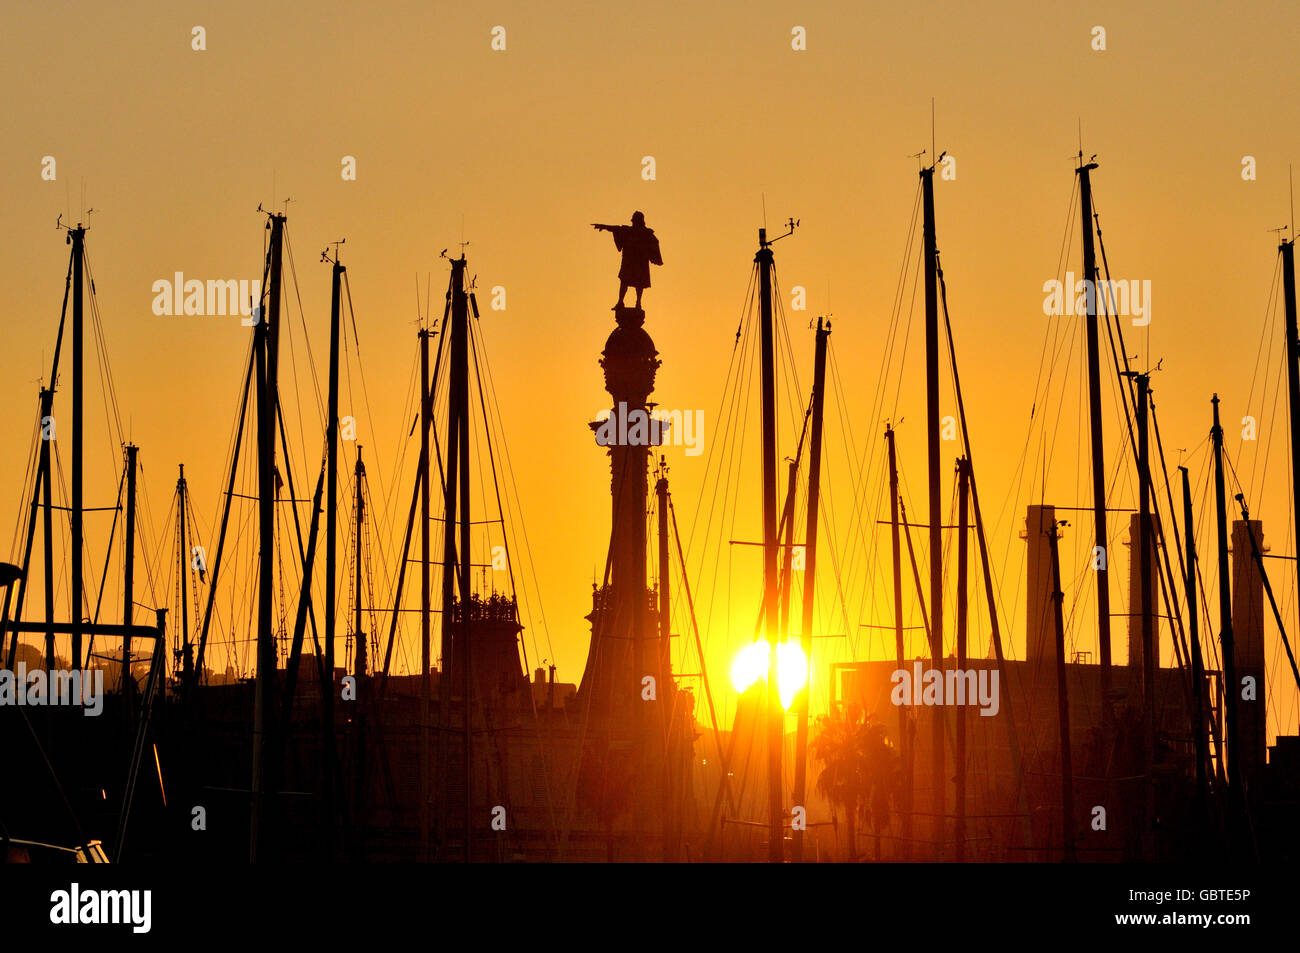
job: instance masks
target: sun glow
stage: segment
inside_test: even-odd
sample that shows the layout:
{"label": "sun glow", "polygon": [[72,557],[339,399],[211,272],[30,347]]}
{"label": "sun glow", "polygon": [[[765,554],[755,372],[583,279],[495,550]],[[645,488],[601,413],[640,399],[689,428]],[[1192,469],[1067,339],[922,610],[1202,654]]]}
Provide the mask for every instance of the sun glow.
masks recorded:
{"label": "sun glow", "polygon": [[[793,640],[777,644],[777,672],[778,690],[781,706],[785,709],[789,709],[798,693],[809,683],[809,668],[807,659],[799,643]],[[769,668],[770,643],[764,640],[745,645],[734,657],[731,668],[732,684],[738,693],[743,693],[753,685],[765,679]]]}

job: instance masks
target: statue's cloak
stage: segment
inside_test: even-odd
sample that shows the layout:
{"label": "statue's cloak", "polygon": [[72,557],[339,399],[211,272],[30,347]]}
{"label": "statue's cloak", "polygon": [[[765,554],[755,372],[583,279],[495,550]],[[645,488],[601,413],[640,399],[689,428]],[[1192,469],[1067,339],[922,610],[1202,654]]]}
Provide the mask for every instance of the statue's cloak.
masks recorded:
{"label": "statue's cloak", "polygon": [[651,286],[649,264],[662,265],[659,242],[652,229],[642,226],[618,226],[613,229],[614,239],[618,250],[622,252],[622,260],[619,276],[620,281],[631,287],[641,289],[647,288]]}

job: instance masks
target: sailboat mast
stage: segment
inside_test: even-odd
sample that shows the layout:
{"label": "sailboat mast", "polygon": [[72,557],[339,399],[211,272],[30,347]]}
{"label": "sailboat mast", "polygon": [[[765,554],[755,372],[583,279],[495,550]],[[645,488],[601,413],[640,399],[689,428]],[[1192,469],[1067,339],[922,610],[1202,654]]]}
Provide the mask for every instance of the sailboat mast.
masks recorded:
{"label": "sailboat mast", "polygon": [[362,534],[364,518],[364,501],[363,486],[365,471],[361,453],[362,447],[358,445],[354,476],[356,498],[355,502],[354,579],[354,671],[359,687],[367,669],[367,650],[363,626],[362,576],[363,572],[362,547]]}
{"label": "sailboat mast", "polygon": [[[937,241],[933,187],[934,166],[920,171],[923,195],[924,229],[925,300],[928,479],[930,588],[930,645],[933,668],[939,671],[943,665],[943,595],[940,433],[939,366],[940,335],[938,317]],[[935,835],[933,839],[938,852],[943,852],[945,823],[944,720],[941,709],[936,708],[932,715],[932,792]]]}
{"label": "sailboat mast", "polygon": [[[829,323],[819,317],[815,341],[812,423],[805,532],[804,590],[802,604],[801,641],[805,662],[808,666],[808,678],[798,704],[797,715],[795,770],[793,794],[795,804],[805,807],[809,711],[810,707],[812,664],[812,631],[814,603],[824,407],[827,340],[830,332]],[[792,860],[797,863],[803,861],[804,829],[792,831]]]}
{"label": "sailboat mast", "polygon": [[[335,667],[337,553],[338,422],[340,341],[341,333],[341,281],[345,268],[338,262],[336,245],[336,259],[332,262],[331,281],[330,343],[328,394],[326,464],[326,576],[324,656],[327,678],[332,686]],[[333,760],[327,757],[325,764],[325,809],[330,853],[333,851],[335,810],[334,806],[336,781]],[[334,693],[331,689],[322,696],[323,723],[332,735],[334,723]]]}
{"label": "sailboat mast", "polygon": [[274,605],[273,579],[274,563],[274,513],[275,491],[274,436],[278,404],[275,337],[278,325],[281,279],[284,214],[271,214],[270,279],[267,290],[267,307],[257,325],[255,344],[258,421],[258,466],[259,544],[257,645],[253,746],[252,813],[250,827],[250,863],[260,860],[266,840],[266,785],[271,747],[268,731],[271,724],[276,660],[273,633]]}
{"label": "sailboat mast", "polygon": [[[466,259],[463,253],[453,265],[453,386],[460,433],[458,457],[460,493],[459,501],[460,513],[459,581],[458,585],[462,611],[458,645],[462,659],[463,738],[464,760],[463,774],[465,787],[464,818],[465,831],[464,858],[467,864],[472,858],[473,771],[472,766],[472,691],[473,679],[470,634],[472,610],[471,585],[471,524],[469,468],[469,332],[468,298],[465,286]],[[454,515],[448,512],[447,518],[450,523]]]}
{"label": "sailboat mast", "polygon": [[670,558],[668,523],[668,489],[667,468],[661,457],[661,461],[655,487],[657,504],[659,575],[659,634],[660,638],[659,657],[660,681],[667,680],[671,671]]}
{"label": "sailboat mast", "polygon": [[[52,498],[52,468],[50,440],[43,438],[41,452],[41,475],[44,504],[42,513],[44,606],[47,627],[45,641],[46,670],[52,672],[55,668],[53,565]],[[53,426],[52,409],[54,380],[51,387],[42,391],[42,421],[49,419]],[[8,667],[12,670],[19,633],[14,632]]]}
{"label": "sailboat mast", "polygon": [[[658,681],[667,689],[671,679],[671,629],[669,523],[667,466],[661,455],[655,487],[656,494],[659,579],[658,605],[659,621]],[[686,780],[681,769],[681,760],[675,742],[676,719],[671,719],[667,727],[669,740],[664,768],[664,794],[666,806],[664,849],[663,856],[665,861],[674,862],[678,860],[683,802]]]}
{"label": "sailboat mast", "polygon": [[760,247],[755,259],[759,266],[760,286],[762,439],[762,467],[765,633],[769,645],[766,717],[768,751],[769,861],[779,863],[784,860],[781,786],[783,718],[779,700],[777,651],[778,633],[778,561],[776,461],[775,356],[771,273],[774,259],[765,228],[759,228]]}
{"label": "sailboat mast", "polygon": [[1059,756],[1061,791],[1061,810],[1063,855],[1066,863],[1076,862],[1073,780],[1067,673],[1065,658],[1063,611],[1064,594],[1061,586],[1058,535],[1058,526],[1054,523],[1047,528],[1052,574],[1052,593],[1057,683],[1059,738]]}
{"label": "sailboat mast", "polygon": [[1141,606],[1143,721],[1144,762],[1146,778],[1146,838],[1154,838],[1155,806],[1155,787],[1154,774],[1156,717],[1155,700],[1156,656],[1156,634],[1150,594],[1152,590],[1152,551],[1154,547],[1151,528],[1151,483],[1148,434],[1149,378],[1148,374],[1136,374],[1137,403],[1139,502],[1139,532],[1137,541]]}
{"label": "sailboat mast", "polygon": [[451,793],[447,765],[451,734],[449,721],[455,669],[461,647],[454,644],[454,607],[457,558],[456,547],[456,521],[459,469],[456,465],[460,435],[457,413],[458,376],[454,311],[457,281],[460,276],[458,263],[453,261],[444,320],[451,316],[451,378],[449,384],[446,436],[446,453],[442,464],[445,471],[443,501],[443,550],[441,586],[442,608],[441,668],[439,690],[438,782],[441,800],[439,819],[444,831],[449,827]]}
{"label": "sailboat mast", "polygon": [[[325,638],[324,652],[326,672],[333,679],[336,629],[337,538],[338,422],[340,338],[341,283],[344,267],[336,260],[332,265],[326,466],[326,557]],[[324,701],[326,724],[333,725],[334,720],[333,692],[328,692]],[[333,778],[327,785],[327,799],[332,802]]]}
{"label": "sailboat mast", "polygon": [[192,673],[193,657],[188,624],[188,613],[190,556],[187,496],[188,492],[187,482],[184,475],[184,464],[179,464],[177,488],[178,510],[178,577],[180,581],[181,645],[181,672],[180,685],[187,687],[190,683]]}
{"label": "sailboat mast", "polygon": [[1193,514],[1188,467],[1180,466],[1184,507],[1184,537],[1186,553],[1186,599],[1189,610],[1189,636],[1194,696],[1194,724],[1193,741],[1195,746],[1197,794],[1200,819],[1205,820],[1208,796],[1207,764],[1208,760],[1204,697],[1204,667],[1199,637],[1199,618],[1196,583],[1197,571]]}
{"label": "sailboat mast", "polygon": [[[73,297],[73,432],[71,488],[71,665],[75,670],[82,667],[82,608],[84,585],[83,578],[84,518],[83,479],[84,393],[83,370],[84,344],[83,323],[84,245],[85,229],[80,224],[68,233],[72,243]],[[47,507],[53,504],[47,492],[46,501]]]}
{"label": "sailboat mast", "polygon": [[[123,621],[124,627],[120,679],[120,688],[125,694],[131,671],[131,644],[130,627],[133,621],[134,593],[133,577],[134,572],[137,456],[138,448],[134,445],[128,444],[126,448],[126,493],[127,497],[125,535],[123,595]],[[129,714],[130,709],[129,702],[124,702],[124,710]]]}
{"label": "sailboat mast", "polygon": [[[958,565],[956,611],[957,667],[960,673],[965,671],[967,659],[968,587],[968,557],[970,464],[966,457],[957,460],[958,484]],[[956,771],[955,805],[956,809],[955,836],[955,859],[959,862],[965,861],[967,768],[966,761],[966,705],[956,707],[955,767]]]}
{"label": "sailboat mast", "polygon": [[[1294,259],[1294,237],[1291,241],[1281,240],[1279,247],[1282,263],[1286,342],[1293,487],[1293,510],[1297,544],[1300,548],[1300,331],[1297,326],[1297,304]],[[1300,560],[1296,560],[1296,570],[1300,582]]]}
{"label": "sailboat mast", "polygon": [[[1080,180],[1081,219],[1083,243],[1083,278],[1086,283],[1086,340],[1088,371],[1088,393],[1095,542],[1093,561],[1096,571],[1098,603],[1097,610],[1101,691],[1103,700],[1103,719],[1109,724],[1111,712],[1111,693],[1112,688],[1108,535],[1107,528],[1105,469],[1101,399],[1101,371],[1099,345],[1099,325],[1097,311],[1097,269],[1094,243],[1092,198],[1090,172],[1099,166],[1094,162],[1083,163],[1080,153],[1080,165],[1076,170]],[[1075,290],[1069,287],[1065,293],[1073,295]]]}
{"label": "sailboat mast", "polygon": [[[885,437],[887,446],[891,505],[891,547],[893,571],[893,591],[895,630],[896,662],[899,671],[905,667],[905,653],[902,606],[902,572],[900,539],[899,480],[896,456],[895,432],[890,424],[886,426]],[[914,755],[907,706],[898,707],[899,719],[899,744],[904,768],[903,855],[905,860],[911,857],[913,823]]]}
{"label": "sailboat mast", "polygon": [[[470,862],[472,847],[472,750],[470,620],[472,609],[470,594],[470,532],[468,428],[469,378],[468,359],[468,298],[465,288],[466,259],[463,255],[451,261],[452,269],[448,292],[450,324],[450,373],[447,427],[447,451],[445,456],[444,525],[442,592],[443,602],[442,678],[440,684],[440,705],[445,717],[453,687],[453,676],[458,669],[463,710],[462,731],[464,798],[464,860]],[[461,619],[458,633],[454,615],[454,589],[458,589]],[[457,553],[457,532],[459,522],[461,549]],[[443,783],[442,789],[449,793],[451,788]],[[440,752],[446,750],[440,738]]]}
{"label": "sailboat mast", "polygon": [[1227,772],[1230,797],[1234,804],[1238,803],[1241,782],[1237,700],[1240,689],[1236,677],[1236,672],[1230,579],[1229,542],[1227,525],[1225,480],[1223,464],[1223,432],[1219,416],[1219,399],[1216,394],[1212,399],[1213,421],[1211,436],[1213,448],[1216,501],[1215,510],[1218,550],[1220,636],[1224,686],[1224,704],[1226,717],[1227,749]]}
{"label": "sailboat mast", "polygon": [[[430,763],[431,671],[430,617],[431,611],[430,568],[431,545],[429,439],[433,397],[429,392],[429,349],[430,329],[423,328],[419,331],[421,362],[420,415],[421,444],[419,493],[421,508],[421,739],[420,756],[420,831],[423,856],[427,862],[430,843],[430,809],[431,787]],[[440,680],[440,694],[448,690],[448,679]]]}

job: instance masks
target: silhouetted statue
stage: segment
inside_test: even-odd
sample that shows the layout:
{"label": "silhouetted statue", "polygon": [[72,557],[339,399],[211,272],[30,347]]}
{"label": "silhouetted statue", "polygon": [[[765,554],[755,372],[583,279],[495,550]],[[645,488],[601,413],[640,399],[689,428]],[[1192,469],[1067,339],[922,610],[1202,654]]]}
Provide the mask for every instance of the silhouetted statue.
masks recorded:
{"label": "silhouetted statue", "polygon": [[638,211],[633,214],[630,226],[617,226],[593,223],[594,229],[612,231],[617,250],[622,252],[622,261],[619,273],[620,285],[618,304],[614,308],[624,307],[624,299],[629,286],[636,290],[636,308],[640,309],[643,290],[651,285],[649,269],[651,263],[662,266],[659,242],[652,229],[646,227],[643,213]]}

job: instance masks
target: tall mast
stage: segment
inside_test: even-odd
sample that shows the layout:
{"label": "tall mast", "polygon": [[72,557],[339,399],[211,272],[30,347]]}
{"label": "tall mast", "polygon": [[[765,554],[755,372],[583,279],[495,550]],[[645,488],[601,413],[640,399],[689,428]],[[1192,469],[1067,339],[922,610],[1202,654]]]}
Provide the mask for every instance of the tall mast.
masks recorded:
{"label": "tall mast", "polygon": [[[431,671],[430,618],[431,608],[430,573],[430,488],[429,437],[432,409],[432,396],[429,392],[429,329],[423,328],[419,332],[421,361],[420,419],[421,439],[421,464],[419,488],[421,505],[421,709],[420,786],[420,828],[423,856],[427,862],[430,843],[430,809],[431,787],[430,761]],[[444,677],[440,682],[440,695],[448,690],[448,680]],[[444,660],[443,671],[447,671]]]}
{"label": "tall mast", "polygon": [[[1155,814],[1155,788],[1154,773],[1156,716],[1155,701],[1156,657],[1156,636],[1152,605],[1149,596],[1152,590],[1151,484],[1148,435],[1149,379],[1148,374],[1136,374],[1137,391],[1138,465],[1139,487],[1139,538],[1133,542],[1138,545],[1139,580],[1141,597],[1141,616],[1144,762],[1146,777],[1145,825],[1146,837],[1153,845]],[[1154,859],[1149,851],[1148,858]]]}
{"label": "tall mast", "polygon": [[274,441],[277,406],[276,340],[278,324],[281,280],[284,214],[270,214],[270,279],[267,290],[267,307],[256,327],[255,342],[258,425],[259,558],[258,587],[257,658],[254,711],[252,805],[250,829],[250,862],[261,860],[266,842],[266,787],[269,771],[269,752],[273,749],[267,734],[273,721],[272,712],[276,658],[273,634],[274,606],[273,578],[274,564],[274,518],[275,484]]}
{"label": "tall mast", "polygon": [[783,818],[781,792],[783,715],[780,708],[777,659],[778,627],[778,544],[777,529],[775,364],[772,289],[773,254],[764,228],[759,228],[760,247],[755,259],[759,266],[760,280],[762,455],[765,636],[769,645],[766,716],[768,748],[768,816],[769,861],[777,863],[783,862]]}
{"label": "tall mast", "polygon": [[[958,509],[959,519],[956,618],[957,665],[959,672],[965,672],[967,659],[968,587],[969,480],[970,466],[966,457],[957,460],[959,494]],[[966,705],[956,706],[956,730],[955,753],[956,783],[955,797],[956,813],[955,836],[955,859],[959,862],[965,861],[967,767],[966,762]]]}
{"label": "tall mast", "polygon": [[[44,605],[47,628],[45,642],[46,671],[55,671],[53,560],[53,543],[52,520],[53,503],[52,494],[52,465],[50,457],[50,440],[43,439],[41,448],[42,490],[44,505],[42,512]],[[43,423],[46,418],[51,419],[54,380],[51,387],[42,391]],[[14,632],[8,665],[11,671],[19,633]]]}
{"label": "tall mast", "polygon": [[365,471],[361,453],[362,447],[358,444],[356,462],[354,470],[355,492],[355,529],[354,552],[355,571],[354,580],[354,671],[358,684],[358,692],[362,680],[367,672],[367,654],[366,639],[363,628],[362,578],[363,574],[362,549],[362,531],[364,520],[364,502],[363,485],[365,477]]}
{"label": "tall mast", "polygon": [[[784,538],[780,555],[781,567],[780,604],[778,638],[781,642],[788,640],[790,632],[790,600],[794,543],[795,501],[797,492],[799,459],[802,454],[802,437],[799,450],[794,458],[789,459],[786,494],[778,530],[784,527]],[[784,708],[780,707],[778,698],[778,707],[773,709],[781,733],[777,740],[780,745],[778,750],[783,759],[784,747]],[[780,681],[780,672],[770,665],[769,672],[777,672],[776,683],[779,697]],[[784,819],[782,819],[782,860],[784,860]]]}
{"label": "tall mast", "polygon": [[[671,679],[671,625],[669,528],[667,467],[661,455],[656,481],[659,578],[659,628],[658,679],[666,691]],[[664,770],[666,806],[664,853],[664,861],[673,862],[677,860],[682,798],[681,786],[687,781],[681,774],[672,730],[676,724],[669,722],[669,742]]]}
{"label": "tall mast", "polygon": [[439,820],[445,832],[450,826],[451,787],[449,783],[447,765],[451,733],[449,724],[455,667],[458,663],[459,646],[454,646],[454,608],[457,558],[456,549],[456,521],[459,469],[456,465],[460,435],[457,412],[458,379],[455,322],[453,315],[456,283],[460,275],[459,264],[453,260],[444,321],[451,317],[451,378],[449,384],[443,490],[443,549],[441,587],[442,624],[441,639],[441,667],[439,689],[438,781],[441,798]]}
{"label": "tall mast", "polygon": [[667,679],[671,670],[671,635],[669,538],[668,523],[668,490],[667,467],[661,456],[661,461],[656,482],[659,572],[659,668],[661,680]]}
{"label": "tall mast", "polygon": [[[939,362],[940,338],[938,315],[937,245],[933,184],[934,166],[920,171],[923,194],[924,238],[927,420],[930,588],[930,644],[933,668],[940,671],[943,666],[943,603],[940,433]],[[944,848],[945,815],[944,720],[941,708],[936,708],[932,715],[932,794],[936,851],[941,855]]]}
{"label": "tall mast", "polygon": [[1223,461],[1223,433],[1219,417],[1219,400],[1216,393],[1212,399],[1213,413],[1212,440],[1215,472],[1215,514],[1218,546],[1219,580],[1220,634],[1227,736],[1227,770],[1230,800],[1235,806],[1241,793],[1240,756],[1237,701],[1240,688],[1237,681],[1236,672],[1230,580],[1229,543],[1226,516],[1226,497]]}
{"label": "tall mast", "polygon": [[1057,524],[1048,527],[1052,574],[1052,594],[1056,656],[1061,796],[1062,840],[1065,863],[1076,862],[1073,780],[1067,673],[1065,658],[1063,611],[1064,594],[1061,588]]}
{"label": "tall mast", "polygon": [[[903,670],[905,665],[902,605],[902,573],[900,539],[899,480],[896,456],[895,432],[890,424],[886,426],[885,437],[887,446],[891,505],[891,540],[896,657],[898,670]],[[900,749],[905,772],[904,777],[903,845],[904,859],[910,858],[911,853],[913,826],[914,755],[907,706],[899,705],[898,709]]]}
{"label": "tall mast", "polygon": [[[472,611],[470,592],[470,538],[468,405],[469,401],[468,298],[465,288],[466,257],[451,260],[452,271],[448,290],[451,372],[447,413],[447,451],[445,457],[443,573],[442,578],[442,673],[440,683],[440,707],[445,718],[453,688],[454,674],[459,673],[463,709],[462,730],[464,796],[463,814],[465,862],[470,861],[472,848],[472,736],[470,623]],[[458,632],[453,610],[456,601],[452,592],[458,587],[461,618]],[[439,738],[440,774],[444,775],[441,752],[446,751],[444,739]],[[460,528],[460,550],[457,554],[457,524]],[[443,791],[450,793],[450,787],[440,781]]]}
{"label": "tall mast", "polygon": [[[339,372],[341,325],[341,280],[345,269],[337,259],[337,245],[332,265],[326,463],[326,548],[325,644],[324,649],[326,676],[332,687],[335,665],[337,557],[337,482],[339,441],[338,434]],[[336,779],[334,775],[332,759],[327,757],[325,767],[325,808],[330,854],[334,849],[335,797]],[[330,690],[322,695],[323,721],[332,734],[334,724],[334,692]]]}
{"label": "tall mast", "polygon": [[[1101,372],[1099,346],[1099,325],[1097,311],[1097,270],[1094,244],[1092,199],[1090,171],[1098,167],[1094,162],[1083,163],[1080,152],[1080,165],[1076,170],[1080,180],[1081,219],[1083,242],[1083,276],[1086,290],[1086,338],[1088,369],[1088,390],[1095,548],[1093,560],[1096,567],[1097,593],[1097,615],[1103,719],[1108,727],[1111,719],[1111,651],[1108,535],[1107,530],[1105,468],[1101,400]],[[1075,289],[1069,288],[1065,293],[1073,295]]]}
{"label": "tall mast", "polygon": [[193,665],[193,652],[188,625],[188,611],[190,556],[187,504],[188,488],[184,473],[184,464],[179,464],[177,487],[178,511],[178,577],[180,581],[181,645],[181,675],[179,682],[184,687],[188,687],[191,681]]}
{"label": "tall mast", "polygon": [[124,694],[124,708],[129,717],[130,708],[129,701],[125,701],[125,694],[131,670],[131,644],[130,627],[133,621],[134,593],[133,577],[134,573],[136,481],[137,447],[129,443],[126,448],[126,492],[127,496],[126,509],[123,597],[123,621],[124,627],[120,679],[120,687]]}
{"label": "tall mast", "polygon": [[1204,667],[1199,638],[1199,618],[1196,583],[1197,567],[1192,505],[1188,467],[1180,466],[1183,494],[1186,583],[1186,598],[1189,609],[1189,635],[1194,697],[1194,724],[1193,741],[1195,746],[1197,794],[1200,820],[1206,818],[1208,791],[1207,764],[1208,760],[1204,697]]}
{"label": "tall mast", "polygon": [[[805,526],[805,548],[804,588],[802,604],[801,642],[809,677],[798,701],[794,787],[793,791],[794,803],[805,807],[809,710],[810,706],[812,665],[812,639],[821,465],[821,453],[824,407],[827,340],[830,332],[829,323],[819,317],[815,342],[811,451],[809,466],[807,510]],[[797,863],[803,860],[804,830],[794,830],[792,834],[792,860]]]}
{"label": "tall mast", "polygon": [[[473,807],[472,770],[472,650],[470,642],[470,631],[472,611],[471,574],[469,451],[469,335],[468,304],[465,282],[466,260],[463,251],[460,259],[453,263],[453,298],[452,317],[453,389],[460,434],[457,461],[459,466],[460,512],[459,582],[458,587],[462,611],[457,647],[461,656],[463,715],[464,784],[465,788],[464,815],[465,836],[464,859],[467,864],[472,858],[472,811]],[[451,524],[454,517],[449,511],[445,517]]]}
{"label": "tall mast", "polygon": [[[71,507],[71,664],[74,669],[82,668],[82,609],[84,585],[82,557],[84,544],[83,453],[84,416],[83,361],[84,344],[83,323],[84,227],[79,225],[68,232],[73,248],[73,429]],[[46,495],[47,506],[52,505],[52,500]]]}
{"label": "tall mast", "polygon": [[[1297,327],[1297,303],[1294,260],[1294,237],[1291,241],[1281,240],[1279,247],[1282,263],[1286,342],[1293,487],[1293,515],[1295,523],[1296,546],[1300,548],[1300,332]],[[1297,574],[1300,579],[1300,560],[1296,560]]]}

